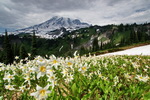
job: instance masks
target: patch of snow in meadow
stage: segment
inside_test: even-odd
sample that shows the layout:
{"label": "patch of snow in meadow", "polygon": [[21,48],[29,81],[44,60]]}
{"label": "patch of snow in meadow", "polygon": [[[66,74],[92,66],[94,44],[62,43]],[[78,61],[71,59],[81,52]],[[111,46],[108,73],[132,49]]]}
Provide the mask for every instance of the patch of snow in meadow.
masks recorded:
{"label": "patch of snow in meadow", "polygon": [[109,53],[101,55],[100,56],[114,55],[150,55],[150,45],[144,45],[146,46],[142,46],[129,49],[121,51],[113,52],[114,53]]}

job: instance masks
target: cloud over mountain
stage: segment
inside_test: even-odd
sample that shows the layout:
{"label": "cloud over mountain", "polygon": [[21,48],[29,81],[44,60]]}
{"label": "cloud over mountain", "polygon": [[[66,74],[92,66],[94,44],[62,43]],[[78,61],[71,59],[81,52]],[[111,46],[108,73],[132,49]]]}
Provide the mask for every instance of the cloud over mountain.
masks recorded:
{"label": "cloud over mountain", "polygon": [[39,23],[49,19],[50,18],[55,15],[64,16],[72,18],[77,18],[83,21],[88,22],[93,24],[104,25],[109,24],[130,23],[136,22],[138,23],[142,23],[148,21],[150,21],[150,1],[148,0],[97,0],[48,0],[1,0],[0,3],[0,14],[1,12],[0,21],[0,27],[13,28],[17,29],[22,28],[28,27]]}

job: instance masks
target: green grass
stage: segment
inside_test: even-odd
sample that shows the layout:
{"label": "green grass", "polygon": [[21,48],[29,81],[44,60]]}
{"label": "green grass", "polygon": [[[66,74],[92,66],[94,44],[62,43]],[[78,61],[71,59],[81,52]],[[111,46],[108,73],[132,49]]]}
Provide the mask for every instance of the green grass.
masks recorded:
{"label": "green grass", "polygon": [[112,41],[113,39],[115,44],[116,44],[121,42],[122,38],[124,38],[128,39],[130,35],[130,31],[126,31],[124,32],[120,32],[122,33],[118,32],[113,35]]}

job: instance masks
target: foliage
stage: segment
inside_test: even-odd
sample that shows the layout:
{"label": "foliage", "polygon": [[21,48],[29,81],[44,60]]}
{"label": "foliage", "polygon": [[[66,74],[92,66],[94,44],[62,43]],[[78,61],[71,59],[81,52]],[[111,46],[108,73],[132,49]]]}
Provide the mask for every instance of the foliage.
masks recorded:
{"label": "foliage", "polygon": [[128,100],[134,100],[145,99],[149,98],[150,86],[149,87],[150,82],[149,78],[150,72],[150,67],[149,69],[150,61],[149,62],[150,56],[113,56],[99,57],[95,56],[83,57],[85,56],[79,57],[76,53],[74,54],[75,58],[66,57],[68,58],[61,58],[63,57],[58,58],[53,55],[51,56],[46,56],[46,58],[39,56],[32,60],[27,60],[26,58],[26,62],[24,65],[22,62],[16,63],[10,65],[6,65],[2,63],[0,65],[0,94],[1,98],[6,99],[18,99],[35,100],[35,98],[38,100],[44,99],[49,100],[95,100],[121,100],[119,99]]}

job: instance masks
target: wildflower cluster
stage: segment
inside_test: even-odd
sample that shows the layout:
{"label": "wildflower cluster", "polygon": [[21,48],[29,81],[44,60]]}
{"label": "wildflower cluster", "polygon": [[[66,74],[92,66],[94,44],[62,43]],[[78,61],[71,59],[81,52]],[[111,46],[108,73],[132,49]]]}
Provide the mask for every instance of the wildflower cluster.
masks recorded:
{"label": "wildflower cluster", "polygon": [[[49,99],[47,100],[70,99],[81,99],[85,100],[90,99],[96,100],[97,99],[123,99],[121,98],[128,99],[140,99],[145,98],[149,90],[150,80],[149,82],[150,68],[150,56],[113,56],[99,57],[95,56],[83,57],[85,56],[80,57],[75,54],[75,58],[67,57],[66,58],[60,57],[58,58],[53,55],[48,57],[49,56],[44,57],[38,56],[33,60],[28,60],[28,58],[22,61],[22,60],[18,63],[14,62],[14,63],[10,65],[6,65],[0,62],[0,97],[7,99],[28,99],[32,100],[36,99],[41,100]],[[18,57],[15,58],[18,59]]]}

